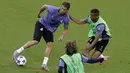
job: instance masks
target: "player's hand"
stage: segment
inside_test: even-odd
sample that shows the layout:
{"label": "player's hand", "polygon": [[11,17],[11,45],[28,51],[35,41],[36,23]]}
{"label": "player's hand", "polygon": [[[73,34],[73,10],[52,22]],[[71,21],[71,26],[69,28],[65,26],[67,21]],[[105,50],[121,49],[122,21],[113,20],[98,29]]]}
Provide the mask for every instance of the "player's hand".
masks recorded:
{"label": "player's hand", "polygon": [[40,14],[38,13],[37,17],[40,18],[41,18]]}
{"label": "player's hand", "polygon": [[108,60],[109,57],[110,59],[110,56],[104,56],[104,58],[103,56],[104,60]]}
{"label": "player's hand", "polygon": [[60,36],[58,40],[58,41],[62,41],[64,37],[62,36]]}

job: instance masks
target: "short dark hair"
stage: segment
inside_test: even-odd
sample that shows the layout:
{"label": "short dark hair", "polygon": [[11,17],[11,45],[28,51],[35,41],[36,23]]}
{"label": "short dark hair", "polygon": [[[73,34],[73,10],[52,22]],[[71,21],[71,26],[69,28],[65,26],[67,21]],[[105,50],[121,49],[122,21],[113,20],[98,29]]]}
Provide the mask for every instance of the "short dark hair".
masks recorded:
{"label": "short dark hair", "polygon": [[93,9],[89,12],[91,12],[91,14],[95,14],[99,15],[99,13],[100,13],[98,9]]}
{"label": "short dark hair", "polygon": [[71,56],[72,55],[76,53],[77,53],[77,45],[75,40],[69,40],[66,44],[65,49],[66,47],[66,54]]}
{"label": "short dark hair", "polygon": [[70,3],[68,2],[63,2],[62,5],[67,8],[68,11],[70,8]]}

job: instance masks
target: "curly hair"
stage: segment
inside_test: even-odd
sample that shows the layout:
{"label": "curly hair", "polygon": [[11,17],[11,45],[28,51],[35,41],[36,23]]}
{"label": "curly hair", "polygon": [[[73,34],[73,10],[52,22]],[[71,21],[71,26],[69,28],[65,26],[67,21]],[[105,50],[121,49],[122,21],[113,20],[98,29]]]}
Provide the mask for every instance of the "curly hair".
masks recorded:
{"label": "curly hair", "polygon": [[68,41],[67,42],[65,47],[66,49],[66,54],[71,56],[72,55],[76,53],[77,53],[77,45],[75,40],[70,40]]}

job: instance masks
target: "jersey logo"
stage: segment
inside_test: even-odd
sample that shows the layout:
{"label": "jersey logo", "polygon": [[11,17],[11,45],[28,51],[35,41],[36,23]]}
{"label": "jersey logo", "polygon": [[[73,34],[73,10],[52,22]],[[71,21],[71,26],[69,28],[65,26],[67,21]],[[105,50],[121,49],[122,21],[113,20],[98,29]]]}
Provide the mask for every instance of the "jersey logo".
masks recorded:
{"label": "jersey logo", "polygon": [[102,51],[103,50],[103,46],[101,46],[99,50]]}
{"label": "jersey logo", "polygon": [[41,31],[43,31],[43,28],[40,28]]}
{"label": "jersey logo", "polygon": [[60,23],[63,23],[63,20],[61,20]]}

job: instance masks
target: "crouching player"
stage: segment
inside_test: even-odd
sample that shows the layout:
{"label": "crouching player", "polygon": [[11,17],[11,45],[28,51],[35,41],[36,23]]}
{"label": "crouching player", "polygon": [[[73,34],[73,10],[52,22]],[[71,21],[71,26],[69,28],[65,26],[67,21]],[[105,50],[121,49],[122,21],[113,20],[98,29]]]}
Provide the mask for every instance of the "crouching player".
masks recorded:
{"label": "crouching player", "polygon": [[66,54],[62,56],[61,56],[60,60],[59,65],[58,73],[63,73],[63,69],[64,69],[64,73],[85,73],[84,70],[83,63],[91,63],[104,62],[102,61],[107,60],[108,56],[104,56],[104,58],[92,59],[90,59],[86,57],[85,56],[80,54],[80,53],[77,52],[77,48],[76,41],[71,40],[67,42],[65,48],[66,48],[65,52],[66,50]]}

